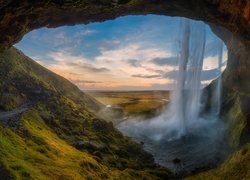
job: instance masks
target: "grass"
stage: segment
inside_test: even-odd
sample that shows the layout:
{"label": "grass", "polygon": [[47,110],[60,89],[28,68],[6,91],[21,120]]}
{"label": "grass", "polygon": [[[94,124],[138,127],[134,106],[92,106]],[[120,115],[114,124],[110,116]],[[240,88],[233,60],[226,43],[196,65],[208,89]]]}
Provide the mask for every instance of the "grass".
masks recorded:
{"label": "grass", "polygon": [[241,106],[240,97],[237,95],[235,95],[233,99],[233,103],[230,108],[224,116],[223,118],[225,122],[227,125],[227,135],[228,133],[227,139],[229,146],[234,149],[238,147],[240,143],[240,139],[242,134],[242,132],[246,125],[247,121],[246,117],[242,111]]}
{"label": "grass", "polygon": [[2,109],[6,111],[8,111],[14,109],[18,106],[18,98],[14,96],[8,95],[4,95],[6,96],[1,96],[0,103],[0,109]]}
{"label": "grass", "polygon": [[166,106],[166,102],[160,100],[154,99],[156,100],[153,100],[149,99],[151,100],[145,99],[147,100],[141,99],[139,100],[138,100],[132,103],[125,105],[123,108],[126,113],[127,114],[140,113],[144,113],[150,111],[156,110],[162,108],[165,104]]}
{"label": "grass", "polygon": [[97,100],[106,105],[118,105],[124,103],[129,103],[130,101],[130,99],[121,97],[96,97]]}
{"label": "grass", "polygon": [[123,110],[125,116],[143,115],[152,113],[153,114],[157,111],[162,109],[168,104],[169,96],[169,92],[167,91],[129,91],[121,92],[123,91],[120,91],[116,92],[88,92],[90,95],[102,103],[106,105],[111,105],[116,108],[119,108]]}
{"label": "grass", "polygon": [[43,122],[38,113],[34,110],[30,110],[22,115],[22,120],[25,130],[26,137],[24,137],[17,134],[10,129],[0,126],[0,159],[6,169],[12,178],[17,179],[36,179],[40,180],[55,179],[72,179],[76,180],[87,179],[118,179],[122,178],[127,179],[160,179],[160,177],[168,177],[172,175],[163,168],[156,168],[136,170],[128,168],[124,170],[120,170],[116,168],[110,168],[97,161],[95,157],[86,152],[79,151],[61,139],[48,127]]}
{"label": "grass", "polygon": [[104,167],[99,164],[88,154],[77,150],[62,140],[45,125],[37,113],[32,111],[26,113],[21,117],[25,128],[27,131],[29,138],[24,138],[18,135],[11,130],[0,126],[0,134],[1,132],[0,141],[0,156],[1,160],[12,176],[16,179],[48,179],[66,178],[81,179],[84,177],[90,176],[94,178],[100,178],[105,175],[105,171],[108,172],[107,168]]}

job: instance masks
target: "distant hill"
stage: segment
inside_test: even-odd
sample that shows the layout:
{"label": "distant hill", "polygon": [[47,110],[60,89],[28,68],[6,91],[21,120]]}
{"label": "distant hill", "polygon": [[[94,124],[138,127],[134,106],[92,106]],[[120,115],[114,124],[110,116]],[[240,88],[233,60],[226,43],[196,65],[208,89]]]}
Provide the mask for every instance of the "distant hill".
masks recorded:
{"label": "distant hill", "polygon": [[81,179],[85,178],[96,179],[120,178],[131,179],[162,179],[170,177],[171,173],[166,169],[156,166],[154,162],[153,157],[142,149],[142,145],[137,144],[125,137],[118,131],[114,128],[112,123],[108,123],[95,115],[99,111],[103,108],[103,105],[88,95],[84,93],[69,81],[39,65],[20,51],[14,48],[11,48],[0,56],[0,163],[0,173],[6,179]]}

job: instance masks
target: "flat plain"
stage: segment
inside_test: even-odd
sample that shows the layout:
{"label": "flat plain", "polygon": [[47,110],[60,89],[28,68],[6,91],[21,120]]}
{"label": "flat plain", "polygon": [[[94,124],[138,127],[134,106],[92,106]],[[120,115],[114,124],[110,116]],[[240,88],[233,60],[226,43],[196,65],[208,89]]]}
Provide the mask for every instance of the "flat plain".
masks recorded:
{"label": "flat plain", "polygon": [[155,116],[161,112],[168,105],[169,101],[170,95],[169,91],[88,91],[87,93],[93,97],[98,101],[110,108],[119,109],[123,111],[123,113],[124,117],[129,116],[143,116],[150,117]]}

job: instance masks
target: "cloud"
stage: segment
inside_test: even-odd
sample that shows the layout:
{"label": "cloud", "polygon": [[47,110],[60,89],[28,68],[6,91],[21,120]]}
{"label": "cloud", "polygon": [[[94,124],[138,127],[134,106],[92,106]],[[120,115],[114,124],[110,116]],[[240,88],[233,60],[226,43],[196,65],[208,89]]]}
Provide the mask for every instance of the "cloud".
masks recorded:
{"label": "cloud", "polygon": [[71,72],[68,74],[73,75],[75,75],[78,76],[83,74]]}
{"label": "cloud", "polygon": [[210,70],[203,70],[201,74],[201,77],[202,81],[212,80],[219,76],[221,73],[218,69],[212,69]]}
{"label": "cloud", "polygon": [[106,60],[113,61],[126,61],[130,59],[142,59],[145,61],[158,57],[163,57],[171,54],[169,53],[171,52],[157,48],[150,48],[146,47],[142,44],[128,44],[130,45],[126,45],[113,50],[101,50],[101,55],[96,57],[96,60],[99,61],[108,61]]}
{"label": "cloud", "polygon": [[[207,56],[209,57],[205,57],[203,61],[203,69],[207,70],[214,69],[218,68],[218,56]],[[225,52],[223,52],[223,59],[222,66],[223,68],[221,69],[225,69],[227,62],[227,53]]]}
{"label": "cloud", "polygon": [[65,51],[58,51],[60,52],[50,53],[49,56],[56,62],[55,64],[56,66],[62,68],[67,67],[80,70],[85,72],[94,73],[103,73],[110,72],[110,69],[109,69],[105,67],[98,67],[95,65],[89,63],[89,60],[81,56],[76,56],[72,55]]}
{"label": "cloud", "polygon": [[44,29],[41,32],[37,31],[32,32],[30,36],[32,41],[31,42],[38,47],[44,46],[43,47],[44,49],[48,49],[49,50],[54,49],[55,51],[60,49],[63,48],[71,48],[75,49],[80,47],[83,43],[83,41],[86,37],[91,35],[97,32],[96,30],[91,29],[87,29],[75,31],[73,32],[64,27],[60,27],[62,28],[50,29],[49,31]]}
{"label": "cloud", "polygon": [[84,30],[83,30],[76,33],[74,37],[78,37],[79,39],[79,37],[88,36],[93,34],[97,32],[96,30],[88,29]]}
{"label": "cloud", "polygon": [[176,79],[178,74],[178,71],[176,70],[172,70],[174,71],[170,71],[163,74],[162,77],[169,79]]}
{"label": "cloud", "polygon": [[[221,73],[218,69],[211,69],[209,70],[203,70],[201,73],[201,81],[207,81],[212,80],[218,77]],[[163,77],[165,78],[172,79],[176,79],[178,75],[179,72],[176,70],[172,71],[170,71],[164,74]],[[187,78],[187,75],[186,76]]]}
{"label": "cloud", "polygon": [[140,60],[134,59],[130,59],[126,62],[131,66],[134,67],[141,67],[141,65],[139,61]]}
{"label": "cloud", "polygon": [[87,72],[96,73],[100,73],[109,72],[110,70],[110,69],[103,67],[95,67],[94,65],[86,63],[76,63],[70,62],[65,64],[71,67],[80,69]]}
{"label": "cloud", "polygon": [[[153,47],[148,47],[143,44],[138,43],[138,44],[135,43],[117,47],[117,49],[109,50],[101,50],[101,51],[100,55],[95,58],[95,62],[101,64],[105,65],[105,67],[109,67],[114,73],[117,72],[118,69],[122,71],[124,75],[129,76],[129,77],[134,74],[138,74],[138,73],[150,75],[153,71],[154,73],[155,74],[159,74],[163,72],[164,71],[169,70],[169,66],[166,70],[166,67],[161,67],[156,65],[149,61],[157,57],[161,58],[169,56],[171,56],[171,52],[164,49]],[[117,74],[119,76],[123,74]]]}
{"label": "cloud", "polygon": [[161,78],[161,75],[146,75],[138,74],[134,74],[136,75],[131,75],[131,77],[142,78],[148,79],[153,78],[157,78],[157,79]]}
{"label": "cloud", "polygon": [[206,45],[205,53],[206,57],[209,56],[216,56],[218,54],[218,50],[219,46],[217,44],[216,45],[214,41],[210,41],[212,42],[207,42]]}
{"label": "cloud", "polygon": [[70,42],[70,39],[66,36],[64,32],[63,32],[56,34],[54,38],[56,39],[53,41],[54,45],[56,45],[57,46],[66,44]]}
{"label": "cloud", "polygon": [[153,72],[159,74],[163,74],[166,72],[164,70],[156,69],[145,66],[142,66],[148,71]]}
{"label": "cloud", "polygon": [[157,65],[162,66],[166,65],[171,66],[176,66],[178,63],[178,57],[176,56],[172,56],[174,57],[165,57],[161,58],[163,57],[158,57],[151,60],[151,62]]}
{"label": "cloud", "polygon": [[113,50],[118,48],[116,47],[118,47],[122,44],[120,40],[114,39],[116,40],[103,40],[96,42],[95,41],[92,45],[99,49],[100,51]]}
{"label": "cloud", "polygon": [[102,83],[104,82],[97,81],[83,80],[74,80],[70,79],[71,81],[77,84],[85,84],[85,83],[89,84]]}

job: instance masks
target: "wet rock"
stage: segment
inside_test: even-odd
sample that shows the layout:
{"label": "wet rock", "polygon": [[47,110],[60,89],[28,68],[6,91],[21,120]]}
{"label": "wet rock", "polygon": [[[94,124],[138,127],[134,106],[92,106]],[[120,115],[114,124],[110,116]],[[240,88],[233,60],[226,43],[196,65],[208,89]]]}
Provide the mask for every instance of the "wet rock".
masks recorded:
{"label": "wet rock", "polygon": [[181,160],[177,158],[176,158],[171,161],[175,164],[177,164],[181,163]]}
{"label": "wet rock", "polygon": [[0,161],[0,179],[7,180],[12,180],[13,179],[8,172],[4,167],[2,163]]}

